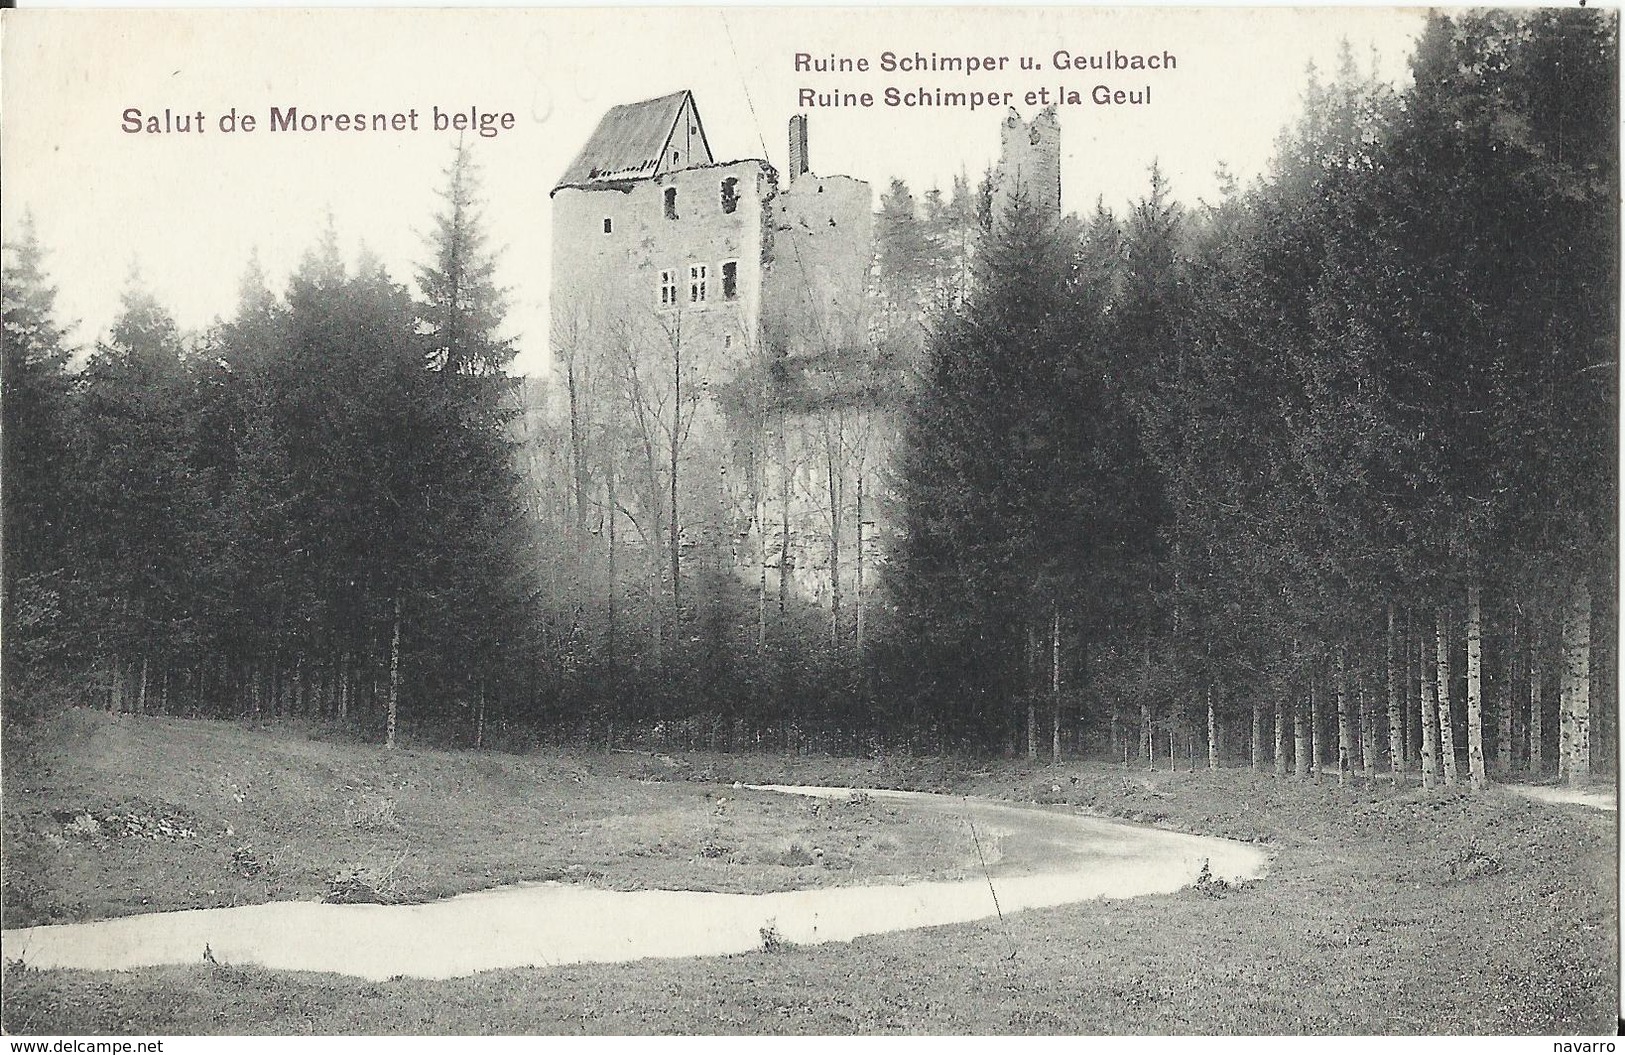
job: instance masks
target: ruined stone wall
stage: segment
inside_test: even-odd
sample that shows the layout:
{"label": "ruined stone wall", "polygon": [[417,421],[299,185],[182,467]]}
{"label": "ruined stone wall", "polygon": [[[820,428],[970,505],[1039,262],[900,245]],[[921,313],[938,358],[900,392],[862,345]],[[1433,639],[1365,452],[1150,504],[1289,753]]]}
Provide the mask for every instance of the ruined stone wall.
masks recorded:
{"label": "ruined stone wall", "polygon": [[[611,455],[616,464],[619,537],[629,559],[641,546],[648,562],[658,560],[659,546],[669,546],[671,431],[679,431],[678,500],[681,545],[698,562],[712,560],[738,532],[741,507],[749,511],[747,474],[738,471],[740,452],[716,393],[735,378],[755,356],[764,280],[763,232],[770,229],[777,174],[764,162],[752,160],[685,169],[652,179],[594,189],[562,188],[554,195],[552,338],[556,387],[564,388],[564,358],[573,351],[576,356],[580,426],[594,449],[589,454],[591,502],[603,517]],[[704,298],[694,300],[692,267],[706,267]],[[676,189],[675,219],[667,215],[666,193]],[[724,278],[728,263],[736,269],[731,297]],[[663,272],[669,272],[671,297],[662,297]],[[725,207],[723,184],[730,184],[732,209]]]}
{"label": "ruined stone wall", "polygon": [[765,277],[764,322],[770,341],[781,341],[784,352],[792,357],[822,354],[863,345],[867,339],[865,312],[867,287],[873,251],[873,215],[870,185],[850,177],[805,175],[781,190],[773,203],[772,263]]}
{"label": "ruined stone wall", "polygon": [[[776,175],[763,161],[744,161],[687,169],[656,178],[599,189],[561,188],[553,197],[553,313],[556,331],[575,322],[587,328],[596,343],[677,330],[711,375],[719,376],[738,363],[752,342],[761,304],[764,268],[761,240],[764,214],[776,192]],[[700,303],[691,298],[691,267],[706,266],[706,298]],[[662,271],[670,271],[675,281],[676,303],[661,303]],[[737,267],[736,289],[732,299],[724,291],[724,264]],[[732,179],[735,202],[732,212],[724,210],[722,186]],[[666,217],[666,192],[676,189],[676,219]]]}
{"label": "ruined stone wall", "polygon": [[[773,259],[765,278],[763,327],[766,344],[790,359],[789,374],[801,396],[829,400],[821,405],[792,406],[769,423],[766,454],[769,499],[762,526],[776,590],[788,506],[788,575],[791,595],[826,608],[833,604],[836,591],[831,562],[837,552],[843,622],[850,622],[856,592],[857,478],[886,456],[875,448],[868,412],[840,401],[841,390],[859,377],[869,356],[867,291],[874,247],[872,192],[868,183],[848,177],[807,174],[782,189],[774,202]],[[870,478],[868,520],[875,516],[874,483]],[[833,469],[835,497],[829,494]]]}
{"label": "ruined stone wall", "polygon": [[994,217],[1003,216],[1019,193],[1051,219],[1058,220],[1061,214],[1060,141],[1059,122],[1054,107],[1048,107],[1035,116],[1031,122],[1023,122],[1018,112],[1012,108],[1001,126],[1001,150],[994,191]]}
{"label": "ruined stone wall", "polygon": [[[850,612],[855,581],[856,520],[854,459],[864,458],[857,419],[838,408],[751,416],[727,400],[746,379],[765,384],[767,358],[782,353],[800,360],[863,355],[867,347],[866,292],[874,241],[870,186],[852,178],[805,176],[782,188],[768,163],[754,160],[694,168],[605,188],[562,188],[553,196],[553,348],[560,437],[567,435],[568,409],[561,364],[570,344],[588,376],[582,380],[584,427],[602,436],[606,419],[619,434],[622,579],[664,558],[648,535],[650,504],[668,504],[669,468],[650,458],[631,434],[640,428],[651,432],[658,448],[670,440],[659,432],[670,416],[671,385],[672,341],[681,341],[685,393],[698,394],[682,444],[678,501],[686,576],[723,568],[775,605],[782,575],[795,601],[829,605],[831,532],[841,532],[843,606]],[[639,422],[626,390],[627,355],[634,356],[656,426]],[[698,305],[690,298],[690,266],[707,265],[707,299]],[[662,270],[677,272],[677,305],[660,303]],[[590,485],[595,508],[608,509],[601,463]],[[737,262],[737,295],[723,296],[722,264]],[[732,178],[737,200],[731,212],[723,210],[722,182]],[[839,509],[832,511],[827,486],[834,457]],[[676,220],[665,216],[665,191],[676,187]],[[780,561],[788,519],[788,562]]]}

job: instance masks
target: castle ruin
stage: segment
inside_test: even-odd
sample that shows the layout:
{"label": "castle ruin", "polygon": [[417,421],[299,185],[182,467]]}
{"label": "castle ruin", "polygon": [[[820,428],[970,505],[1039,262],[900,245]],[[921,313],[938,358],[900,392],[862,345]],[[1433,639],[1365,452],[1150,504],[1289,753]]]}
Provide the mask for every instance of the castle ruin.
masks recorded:
{"label": "castle ruin", "polygon": [[[899,377],[878,369],[870,314],[875,225],[870,185],[855,178],[814,172],[811,130],[804,114],[790,118],[784,171],[763,158],[718,161],[691,92],[611,107],[552,190],[552,323],[554,453],[547,456],[553,506],[570,510],[565,532],[579,543],[577,561],[557,573],[574,580],[578,609],[609,603],[613,620],[641,628],[631,648],[659,651],[674,622],[754,602],[757,645],[789,609],[821,610],[832,641],[863,642],[866,597],[886,556],[888,471],[901,430]],[[991,208],[997,218],[1019,197],[1060,218],[1059,125],[1052,107],[1025,123],[1013,109],[1003,123]],[[747,612],[734,610],[728,623],[749,626]]]}
{"label": "castle ruin", "polygon": [[1060,132],[1055,106],[1050,106],[1041,111],[1029,122],[1025,122],[1013,107],[1002,122],[1000,159],[995,174],[993,217],[1006,216],[1016,200],[1023,199],[1040,212],[1046,221],[1052,223],[1061,217]]}
{"label": "castle ruin", "polygon": [[785,177],[765,158],[717,161],[690,91],[611,108],[553,189],[552,347],[561,415],[569,419],[569,501],[580,526],[617,566],[606,571],[620,584],[642,575],[651,607],[666,595],[681,612],[694,577],[726,575],[754,589],[761,610],[796,599],[835,600],[863,576],[850,557],[863,528],[846,506],[854,442],[849,421],[831,425],[827,411],[789,393],[785,378],[806,363],[827,363],[857,354],[866,343],[865,300],[874,245],[870,186],[846,176],[820,176],[811,171],[807,118],[792,118]]}

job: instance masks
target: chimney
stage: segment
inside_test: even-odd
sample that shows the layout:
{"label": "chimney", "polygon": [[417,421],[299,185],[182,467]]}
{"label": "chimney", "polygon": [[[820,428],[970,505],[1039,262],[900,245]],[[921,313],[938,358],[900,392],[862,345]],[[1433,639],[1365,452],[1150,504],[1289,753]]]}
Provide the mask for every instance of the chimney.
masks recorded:
{"label": "chimney", "polygon": [[789,119],[789,158],[788,181],[792,182],[799,176],[809,172],[807,115],[798,113]]}

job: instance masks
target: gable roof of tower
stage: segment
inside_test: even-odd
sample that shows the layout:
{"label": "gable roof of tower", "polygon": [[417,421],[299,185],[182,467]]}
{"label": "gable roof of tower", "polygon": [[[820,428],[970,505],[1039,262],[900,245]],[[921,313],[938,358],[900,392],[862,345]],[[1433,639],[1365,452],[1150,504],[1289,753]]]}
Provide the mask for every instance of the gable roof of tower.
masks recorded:
{"label": "gable roof of tower", "polygon": [[663,165],[668,145],[685,110],[690,111],[705,151],[705,161],[711,160],[710,148],[691,91],[683,90],[665,96],[612,107],[606,112],[593,133],[554,188],[608,184],[650,178],[667,169]]}

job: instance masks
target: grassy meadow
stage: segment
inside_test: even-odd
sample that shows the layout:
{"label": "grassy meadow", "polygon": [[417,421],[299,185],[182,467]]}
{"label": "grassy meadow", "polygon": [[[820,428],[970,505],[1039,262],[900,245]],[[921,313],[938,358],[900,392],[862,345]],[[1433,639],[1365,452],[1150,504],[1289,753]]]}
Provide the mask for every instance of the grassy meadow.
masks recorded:
{"label": "grassy meadow", "polygon": [[1002,761],[549,751],[520,755],[410,748],[390,753],[319,728],[143,718],[72,709],[36,725],[5,730],[5,927],[291,898],[421,900],[518,881],[552,879],[606,886],[746,891],[977,875],[974,849],[949,818],[902,814],[879,800],[808,802],[736,787],[736,782],[812,783],[974,793],[1261,843],[1273,855],[1263,882],[1028,912],[982,922],[724,957],[497,971],[446,981],[382,981],[203,963],[116,973],[44,971],[7,961],[3,1026],[10,1033],[498,1033],[1042,1033],[1047,1034],[1612,1033],[1617,1007],[1617,816],[1490,793],[1288,781],[1243,770],[1152,772],[1096,763],[1053,766]]}

